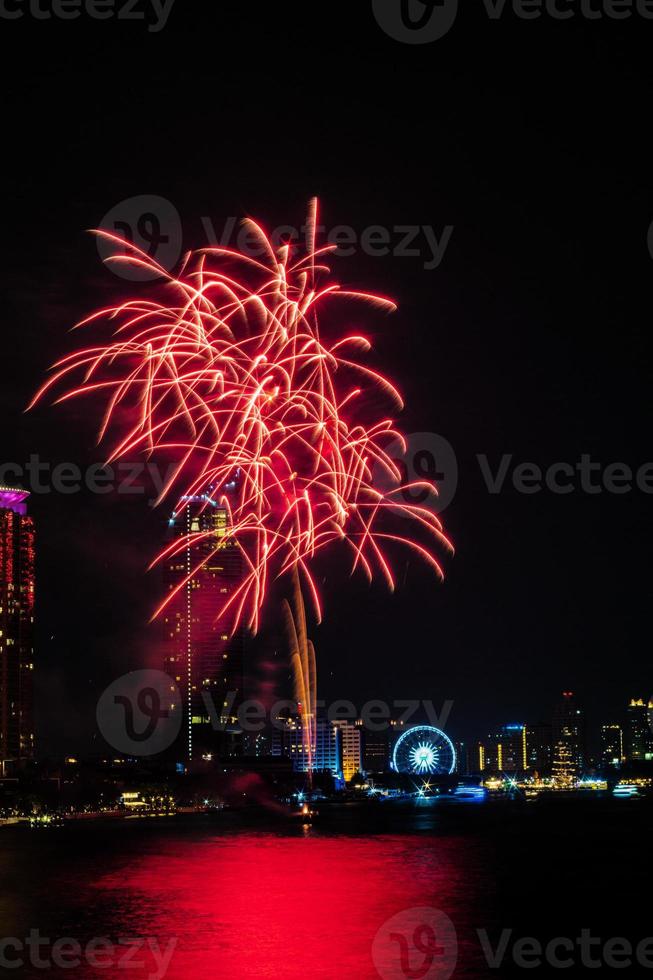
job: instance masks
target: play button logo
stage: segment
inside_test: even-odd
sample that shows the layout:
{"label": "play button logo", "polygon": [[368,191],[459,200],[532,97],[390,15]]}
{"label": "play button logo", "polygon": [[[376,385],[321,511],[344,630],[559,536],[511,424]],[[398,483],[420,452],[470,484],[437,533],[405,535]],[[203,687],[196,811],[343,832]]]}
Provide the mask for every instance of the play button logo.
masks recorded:
{"label": "play button logo", "polygon": [[372,0],[374,14],[382,29],[391,37],[400,42],[412,44],[422,44],[434,42],[444,36],[454,24],[458,10],[458,0]]}

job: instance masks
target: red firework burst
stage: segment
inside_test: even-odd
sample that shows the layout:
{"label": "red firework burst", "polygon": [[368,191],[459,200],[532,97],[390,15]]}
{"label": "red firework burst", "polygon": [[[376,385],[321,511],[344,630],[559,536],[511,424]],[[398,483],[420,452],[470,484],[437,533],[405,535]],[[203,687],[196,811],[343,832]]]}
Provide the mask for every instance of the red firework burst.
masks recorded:
{"label": "red firework burst", "polygon": [[[136,298],[96,312],[77,325],[82,328],[105,320],[117,325],[109,342],[72,353],[52,367],[54,373],[35,396],[32,405],[53,389],[64,387],[56,402],[90,394],[105,397],[105,406],[98,441],[115,435],[108,463],[138,452],[175,461],[158,501],[174,496],[178,513],[211,487],[228,513],[229,533],[240,543],[245,571],[241,585],[227,600],[223,612],[232,611],[234,628],[243,621],[255,632],[270,578],[297,569],[304,577],[320,618],[320,602],[310,565],[317,554],[338,541],[351,552],[352,572],[359,566],[371,580],[377,570],[394,589],[394,575],[386,550],[389,543],[401,544],[422,557],[441,578],[442,570],[431,549],[433,543],[450,547],[437,517],[427,508],[406,502],[405,491],[429,485],[421,481],[402,485],[399,468],[386,450],[403,437],[390,416],[369,421],[372,388],[401,410],[402,398],[390,381],[358,360],[371,346],[363,336],[351,334],[328,341],[319,336],[319,312],[327,303],[360,301],[390,312],[396,304],[380,296],[342,289],[331,280],[323,258],[336,246],[316,248],[317,202],[309,208],[306,246],[302,254],[287,244],[275,249],[259,225],[245,221],[261,248],[259,259],[227,248],[206,248],[187,254],[178,275],[172,275],[136,247],[107,232],[96,231],[119,252],[105,261],[146,268],[161,279],[162,298]],[[394,533],[387,518],[398,513],[410,519],[419,536]],[[176,540],[156,557],[152,565],[188,547],[187,538]],[[158,608],[157,615],[208,559],[204,547],[202,560]],[[208,534],[197,533],[190,544],[200,544]],[[234,491],[226,495],[221,490],[230,482]],[[381,487],[372,472],[384,474]]]}

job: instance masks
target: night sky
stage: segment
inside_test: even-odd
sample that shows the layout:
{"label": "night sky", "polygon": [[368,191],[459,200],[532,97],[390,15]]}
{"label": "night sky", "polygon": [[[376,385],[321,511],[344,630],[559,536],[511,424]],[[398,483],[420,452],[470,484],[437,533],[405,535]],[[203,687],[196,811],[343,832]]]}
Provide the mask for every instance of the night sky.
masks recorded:
{"label": "night sky", "polygon": [[[443,586],[413,560],[398,564],[401,586],[393,597],[330,561],[324,591],[326,622],[312,630],[318,653],[320,697],[455,700],[449,731],[463,738],[505,722],[546,720],[561,689],[576,690],[594,725],[617,718],[627,697],[650,694],[651,513],[653,497],[637,489],[621,494],[575,492],[518,494],[508,475],[502,492],[489,494],[477,457],[484,454],[495,472],[503,454],[545,468],[556,462],[624,463],[634,469],[653,460],[650,399],[653,262],[646,240],[653,215],[653,170],[649,146],[653,21],[521,20],[508,11],[493,22],[479,5],[466,4],[450,34],[429,45],[400,44],[382,32],[367,0],[358,3],[206,4],[177,1],[164,30],[151,33],[144,22],[22,19],[1,22],[3,106],[2,267],[4,342],[1,364],[2,461],[24,464],[33,453],[49,464],[102,462],[90,402],[22,412],[53,360],[74,348],[67,329],[91,309],[139,290],[102,266],[90,229],[120,202],[138,195],[161,195],[178,209],[185,247],[206,245],[202,216],[220,229],[229,217],[256,216],[267,226],[302,223],[309,197],[319,195],[326,226],[415,225],[454,229],[440,266],[425,270],[430,254],[382,257],[363,254],[333,260],[338,279],[395,297],[399,312],[365,319],[376,348],[371,363],[389,372],[405,393],[404,431],[439,433],[454,447],[459,469],[458,492],[441,516],[457,550]],[[116,675],[156,659],[156,631],[146,625],[161,583],[144,569],[162,539],[166,513],[149,508],[143,495],[102,496],[86,493],[33,495],[30,506],[38,527],[38,625],[36,653],[41,751],[92,745],[96,697]],[[271,641],[260,641],[251,656],[269,656]]]}

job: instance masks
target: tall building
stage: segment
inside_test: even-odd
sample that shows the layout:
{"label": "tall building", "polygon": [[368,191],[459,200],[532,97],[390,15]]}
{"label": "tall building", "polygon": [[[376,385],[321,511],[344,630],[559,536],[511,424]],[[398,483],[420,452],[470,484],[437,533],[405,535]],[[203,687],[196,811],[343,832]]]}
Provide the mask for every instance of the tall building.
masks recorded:
{"label": "tall building", "polygon": [[314,724],[312,749],[310,753],[301,719],[296,715],[276,719],[272,739],[272,756],[283,757],[291,760],[295,771],[308,773],[311,763],[313,772],[328,772],[339,778],[342,773],[342,749],[341,730],[337,725],[324,718],[318,718]]}
{"label": "tall building", "polygon": [[619,767],[625,759],[624,750],[624,739],[622,726],[617,724],[606,724],[601,727],[601,763],[603,767],[613,766],[614,767]]}
{"label": "tall building", "polygon": [[539,723],[534,725],[527,725],[526,736],[528,760],[528,767],[533,773],[537,773],[540,777],[549,774],[552,766],[553,750],[553,730],[551,724]]}
{"label": "tall building", "polygon": [[362,766],[365,773],[371,774],[388,772],[390,768],[391,746],[392,739],[390,727],[380,731],[374,731],[362,726],[361,730],[362,748]]}
{"label": "tall building", "polygon": [[232,634],[233,608],[224,614],[223,607],[242,582],[242,556],[238,542],[229,532],[227,507],[219,505],[207,495],[183,499],[184,506],[179,514],[174,512],[169,522],[169,539],[185,539],[183,548],[165,560],[164,579],[168,592],[178,590],[163,614],[165,657],[164,669],[174,678],[181,691],[184,718],[181,731],[183,742],[178,748],[189,761],[216,753],[232,754],[237,723],[237,711],[243,695],[243,638],[241,629]]}
{"label": "tall building", "polygon": [[362,771],[361,726],[344,720],[333,720],[332,725],[340,730],[342,758],[342,771],[345,782],[349,782],[353,776]]}
{"label": "tall building", "polygon": [[479,771],[494,773],[513,772],[524,772],[528,767],[528,761],[526,731],[526,726],[522,724],[510,724],[504,726],[497,732],[488,736],[478,747],[478,765]]}
{"label": "tall building", "polygon": [[470,745],[466,742],[455,742],[456,760],[456,766],[455,770],[458,775],[470,775],[476,767],[473,760],[472,753],[470,753]]}
{"label": "tall building", "polygon": [[33,640],[35,581],[35,534],[32,518],[27,515],[27,499],[29,495],[26,491],[0,487],[0,757],[3,767],[9,762],[32,758],[34,754],[33,696]]}
{"label": "tall building", "polygon": [[573,692],[563,692],[562,699],[555,708],[553,723],[553,749],[552,772],[557,785],[563,788],[571,788],[581,774],[585,763],[585,719]]}
{"label": "tall building", "polygon": [[632,698],[627,709],[627,755],[628,761],[648,761],[653,760],[653,732],[650,726],[653,703],[643,698]]}

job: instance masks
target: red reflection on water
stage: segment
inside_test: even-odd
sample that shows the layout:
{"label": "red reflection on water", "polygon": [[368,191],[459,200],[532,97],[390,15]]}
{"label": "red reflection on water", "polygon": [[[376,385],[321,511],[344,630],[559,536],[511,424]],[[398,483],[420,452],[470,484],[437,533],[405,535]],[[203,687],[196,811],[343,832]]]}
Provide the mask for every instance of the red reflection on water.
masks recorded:
{"label": "red reflection on water", "polygon": [[[172,936],[178,940],[166,977],[170,980],[185,980],[192,977],[249,978],[363,978],[380,976],[371,960],[374,936],[389,917],[411,907],[429,905],[451,912],[461,868],[455,868],[454,854],[460,854],[460,841],[415,837],[324,837],[308,829],[303,835],[244,834],[193,841],[165,841],[154,853],[146,854],[121,871],[102,877],[95,885],[114,912],[122,935],[154,936],[163,947]],[[153,970],[151,960],[141,971],[129,970],[129,977],[145,976]]]}

